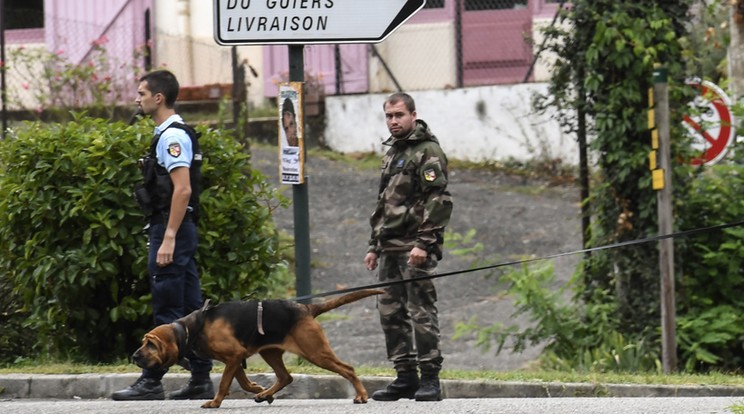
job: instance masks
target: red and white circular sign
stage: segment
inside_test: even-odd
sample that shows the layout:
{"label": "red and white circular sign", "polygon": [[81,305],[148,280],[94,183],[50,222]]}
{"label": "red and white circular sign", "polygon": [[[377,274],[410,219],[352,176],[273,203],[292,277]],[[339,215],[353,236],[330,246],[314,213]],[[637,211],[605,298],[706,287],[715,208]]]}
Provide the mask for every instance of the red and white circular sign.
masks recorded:
{"label": "red and white circular sign", "polygon": [[710,81],[693,80],[687,83],[699,91],[690,105],[695,108],[694,115],[684,115],[684,124],[693,136],[693,147],[700,150],[700,155],[690,161],[694,165],[713,165],[723,158],[734,141],[736,136],[730,99],[723,90]]}

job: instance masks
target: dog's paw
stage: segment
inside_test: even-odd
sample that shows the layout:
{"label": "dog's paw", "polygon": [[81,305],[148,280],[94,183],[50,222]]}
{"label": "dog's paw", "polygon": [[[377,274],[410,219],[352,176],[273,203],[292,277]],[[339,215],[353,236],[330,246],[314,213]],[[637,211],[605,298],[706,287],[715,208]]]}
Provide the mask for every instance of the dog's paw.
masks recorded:
{"label": "dog's paw", "polygon": [[203,408],[219,408],[221,404],[220,402],[217,402],[213,400],[211,400],[206,402],[200,407]]}
{"label": "dog's paw", "polygon": [[368,399],[364,397],[357,396],[353,401],[354,404],[363,404],[367,403]]}
{"label": "dog's paw", "polygon": [[272,404],[274,400],[274,397],[270,395],[268,396],[261,396],[257,395],[254,399],[255,402],[260,403],[265,401],[269,403],[270,404]]}

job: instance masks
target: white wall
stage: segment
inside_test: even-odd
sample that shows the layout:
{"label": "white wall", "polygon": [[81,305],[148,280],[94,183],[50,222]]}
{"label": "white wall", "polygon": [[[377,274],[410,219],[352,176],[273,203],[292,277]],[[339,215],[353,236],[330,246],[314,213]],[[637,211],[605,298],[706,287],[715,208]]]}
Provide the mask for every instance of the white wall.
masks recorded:
{"label": "white wall", "polygon": [[[165,66],[176,74],[181,84],[185,86],[204,85],[218,83],[232,83],[232,66],[231,47],[219,45],[214,40],[213,2],[201,0],[155,0],[156,49],[155,54],[155,66]],[[248,90],[248,100],[258,105],[264,103],[263,72],[263,51],[261,46],[238,46],[238,61],[249,63],[259,74],[259,78],[254,78],[247,69],[246,81],[250,83]]]}
{"label": "white wall", "polygon": [[[578,147],[573,137],[563,133],[556,121],[545,115],[537,115],[531,107],[531,98],[534,93],[545,93],[548,85],[541,83],[500,86],[476,87],[452,90],[411,92],[416,102],[418,118],[427,122],[450,158],[474,161],[516,159],[522,161],[534,159],[561,159],[565,164],[578,165]],[[382,106],[387,94],[370,94],[351,96],[326,96],[326,109],[327,123],[324,140],[333,149],[344,153],[373,151],[380,152],[384,150],[381,144],[389,135],[386,127]]]}

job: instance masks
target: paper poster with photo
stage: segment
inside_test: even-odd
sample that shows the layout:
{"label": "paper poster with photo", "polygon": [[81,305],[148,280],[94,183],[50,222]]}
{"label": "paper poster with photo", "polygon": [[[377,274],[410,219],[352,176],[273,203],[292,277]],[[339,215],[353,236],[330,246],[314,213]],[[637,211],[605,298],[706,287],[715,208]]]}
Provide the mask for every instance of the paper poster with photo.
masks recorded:
{"label": "paper poster with photo", "polygon": [[303,134],[304,116],[302,102],[302,82],[287,82],[279,85],[278,103],[279,115],[279,145],[280,175],[282,184],[300,184],[304,182],[304,138]]}

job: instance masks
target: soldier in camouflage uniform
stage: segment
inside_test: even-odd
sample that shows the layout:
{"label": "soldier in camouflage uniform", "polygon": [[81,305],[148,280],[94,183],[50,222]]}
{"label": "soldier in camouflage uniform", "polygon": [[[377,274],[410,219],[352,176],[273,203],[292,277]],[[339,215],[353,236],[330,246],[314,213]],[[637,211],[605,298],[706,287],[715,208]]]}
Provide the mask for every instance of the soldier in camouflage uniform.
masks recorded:
{"label": "soldier in camouflage uniform", "polygon": [[[384,389],[373,393],[372,398],[379,401],[393,401],[403,398],[414,398],[418,401],[438,401],[442,399],[439,377],[443,359],[439,347],[440,331],[436,304],[437,294],[432,280],[416,280],[422,276],[433,275],[438,262],[442,257],[443,233],[452,212],[452,199],[447,189],[447,160],[437,140],[424,121],[417,119],[414,100],[406,93],[396,93],[387,98],[383,106],[388,128],[392,135],[384,144],[391,146],[382,161],[382,171],[377,206],[371,218],[372,233],[364,263],[370,271],[376,269],[379,261],[379,280],[383,282],[406,280],[412,281],[385,287],[386,292],[378,297],[378,308],[386,342],[388,358],[393,362],[397,375],[396,379]],[[421,380],[417,374],[419,367],[421,371]]]}

